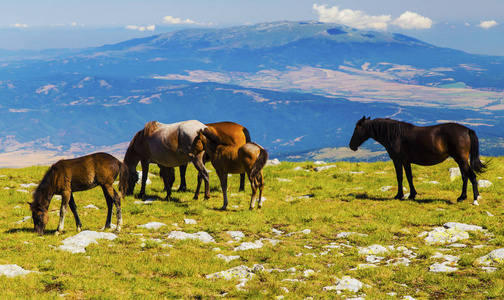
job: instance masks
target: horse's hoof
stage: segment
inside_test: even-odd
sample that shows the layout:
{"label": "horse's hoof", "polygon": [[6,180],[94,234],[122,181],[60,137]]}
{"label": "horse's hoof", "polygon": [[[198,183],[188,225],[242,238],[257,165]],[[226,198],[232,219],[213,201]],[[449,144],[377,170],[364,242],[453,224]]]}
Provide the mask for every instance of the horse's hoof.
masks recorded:
{"label": "horse's hoof", "polygon": [[226,209],[226,206],[224,206],[219,209],[222,211],[226,211],[227,207]]}
{"label": "horse's hoof", "polygon": [[394,198],[394,199],[399,200],[404,200],[404,196],[402,195],[396,195]]}
{"label": "horse's hoof", "polygon": [[55,236],[59,236],[60,235],[60,231],[56,231],[54,234]]}
{"label": "horse's hoof", "polygon": [[477,200],[474,200],[472,204],[472,205],[479,206],[479,204]]}
{"label": "horse's hoof", "polygon": [[467,199],[467,197],[459,197],[457,200],[457,202],[461,202]]}

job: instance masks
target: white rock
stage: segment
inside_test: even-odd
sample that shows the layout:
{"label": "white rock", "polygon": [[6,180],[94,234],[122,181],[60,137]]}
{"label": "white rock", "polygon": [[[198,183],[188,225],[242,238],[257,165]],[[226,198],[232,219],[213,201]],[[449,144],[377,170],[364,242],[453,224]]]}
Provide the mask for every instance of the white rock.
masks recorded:
{"label": "white rock", "polygon": [[355,232],[341,232],[335,237],[340,238],[344,238],[348,237],[352,235],[363,236],[368,236],[367,234],[363,234]]}
{"label": "white rock", "polygon": [[230,269],[225,271],[217,272],[212,274],[206,275],[207,280],[208,279],[223,279],[227,280],[236,279],[248,279],[254,276],[255,275],[252,269],[244,265],[242,265]]}
{"label": "white rock", "polygon": [[83,208],[88,209],[92,209],[99,210],[99,208],[94,205],[90,204],[86,206]]}
{"label": "white rock", "polygon": [[234,251],[241,251],[254,249],[258,249],[263,247],[264,246],[262,242],[259,240],[255,241],[257,242],[245,242],[243,243],[239,246],[234,249]]}
{"label": "white rock", "polygon": [[114,240],[118,236],[112,233],[100,232],[85,230],[72,237],[67,238],[61,242],[64,244],[57,249],[67,251],[73,253],[85,253],[85,248],[92,243],[97,244],[97,240],[100,239]]}
{"label": "white rock", "polygon": [[292,182],[292,180],[283,178],[275,178],[279,181],[277,182]]}
{"label": "white rock", "polygon": [[13,277],[25,275],[33,272],[35,271],[32,271],[26,270],[22,268],[15,264],[10,264],[12,265],[0,265],[0,275],[3,275],[9,277]]}
{"label": "white rock", "polygon": [[474,262],[479,265],[490,266],[496,264],[500,264],[504,263],[504,250],[502,247],[501,249],[497,249],[492,251],[488,254],[479,258]]}
{"label": "white rock", "polygon": [[239,259],[241,257],[237,255],[235,256],[228,256],[221,254],[217,254],[217,258],[224,260],[227,262],[229,262],[233,260]]}
{"label": "white rock", "polygon": [[329,165],[325,166],[317,167],[314,169],[317,173],[318,172],[322,171],[336,167],[336,165]]}
{"label": "white rock", "polygon": [[461,177],[461,173],[459,168],[457,167],[458,168],[453,167],[455,168],[450,168],[449,171],[450,175],[450,179],[451,181],[455,181],[458,177]]}
{"label": "white rock", "polygon": [[281,163],[276,157],[275,159],[269,160],[267,161],[266,166],[277,166],[281,164]]}
{"label": "white rock", "polygon": [[138,225],[137,227],[141,228],[152,229],[158,229],[164,226],[166,226],[166,224],[158,222],[152,222],[142,225]]}
{"label": "white rock", "polygon": [[458,268],[447,266],[446,264],[442,263],[435,263],[429,267],[429,271],[432,272],[440,272],[447,273],[456,271]]}
{"label": "white rock", "polygon": [[184,219],[185,224],[197,224],[196,220],[192,219]]}
{"label": "white rock", "polygon": [[327,163],[323,161],[315,161],[314,164],[317,165],[326,165]]}
{"label": "white rock", "polygon": [[324,291],[337,290],[337,291],[346,290],[356,293],[364,287],[369,287],[358,280],[350,277],[351,276],[343,276],[342,278],[337,281],[335,286],[327,286],[323,288]]}
{"label": "white rock", "polygon": [[33,183],[30,183],[26,184],[20,184],[21,187],[26,188],[36,187],[39,185],[34,183]]}
{"label": "white rock", "polygon": [[238,241],[242,240],[241,239],[245,237],[246,236],[242,233],[244,232],[238,231],[227,231],[228,234],[234,239]]}
{"label": "white rock", "polygon": [[488,187],[492,186],[492,182],[491,182],[487,180],[478,180],[478,187],[481,188],[488,188]]}
{"label": "white rock", "polygon": [[469,238],[469,233],[456,227],[449,228],[447,229],[443,227],[437,227],[427,234],[429,235],[424,239],[427,244],[451,244],[457,241]]}
{"label": "white rock", "polygon": [[484,231],[484,230],[481,226],[471,225],[461,223],[453,222],[449,222],[442,225],[446,228],[453,228],[455,227],[461,230],[466,231]]}
{"label": "white rock", "polygon": [[215,242],[214,238],[209,234],[206,232],[199,232],[192,234],[187,233],[180,231],[173,231],[168,234],[168,238],[181,240],[192,239],[198,240],[204,243],[206,243]]}
{"label": "white rock", "polygon": [[363,248],[361,248],[358,252],[359,254],[364,255],[369,255],[382,254],[389,253],[389,250],[381,245],[376,244]]}

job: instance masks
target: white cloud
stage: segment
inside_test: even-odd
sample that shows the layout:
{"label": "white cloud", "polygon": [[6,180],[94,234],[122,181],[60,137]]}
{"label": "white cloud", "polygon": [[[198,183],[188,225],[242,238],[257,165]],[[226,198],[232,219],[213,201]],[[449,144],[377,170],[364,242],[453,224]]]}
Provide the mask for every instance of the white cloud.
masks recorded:
{"label": "white cloud", "polygon": [[314,4],[313,9],[319,16],[319,22],[330,22],[341,23],[345,25],[361,29],[369,28],[374,29],[386,30],[389,22],[391,21],[391,16],[387,15],[371,16],[362,11],[346,9],[340,10],[339,7],[335,6],[328,8],[327,5],[320,5]]}
{"label": "white cloud", "polygon": [[27,28],[28,26],[29,25],[25,24],[15,23],[17,24],[10,25],[10,27],[19,28]]}
{"label": "white cloud", "polygon": [[432,27],[433,21],[430,19],[413,12],[408,11],[402,14],[401,15],[401,16],[394,20],[391,24],[395,25],[403,29],[428,29]]}
{"label": "white cloud", "polygon": [[493,20],[489,21],[483,21],[478,25],[475,26],[480,27],[484,29],[488,29],[492,27],[500,25],[495,21]]}
{"label": "white cloud", "polygon": [[154,31],[155,29],[155,25],[140,26],[134,25],[129,25],[124,28],[131,30],[146,31]]}
{"label": "white cloud", "polygon": [[180,18],[176,18],[171,16],[167,16],[163,18],[163,23],[168,24],[176,24],[174,25],[183,24],[196,24],[198,23],[194,21],[189,19],[183,20]]}

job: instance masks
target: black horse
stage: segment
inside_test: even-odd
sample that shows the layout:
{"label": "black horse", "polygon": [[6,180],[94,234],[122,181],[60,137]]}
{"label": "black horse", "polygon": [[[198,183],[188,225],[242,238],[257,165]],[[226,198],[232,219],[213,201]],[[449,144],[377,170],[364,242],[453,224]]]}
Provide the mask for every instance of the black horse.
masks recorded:
{"label": "black horse", "polygon": [[431,126],[419,127],[411,124],[390,119],[373,119],[364,117],[356,123],[353,135],[349,144],[350,149],[356,151],[360,145],[370,138],[375,140],[384,146],[393,162],[395,167],[398,185],[398,192],[394,199],[400,199],[404,197],[402,185],[403,177],[403,166],[410,188],[409,199],[414,199],[417,194],[413,184],[411,167],[411,163],[426,166],[434,165],[442,162],[449,157],[453,158],[460,168],[463,182],[462,193],[458,199],[459,202],[467,199],[467,179],[471,181],[473,187],[474,205],[478,205],[479,196],[476,177],[476,173],[481,173],[485,171],[488,163],[482,163],[479,157],[479,143],[475,131],[456,123],[448,123]]}

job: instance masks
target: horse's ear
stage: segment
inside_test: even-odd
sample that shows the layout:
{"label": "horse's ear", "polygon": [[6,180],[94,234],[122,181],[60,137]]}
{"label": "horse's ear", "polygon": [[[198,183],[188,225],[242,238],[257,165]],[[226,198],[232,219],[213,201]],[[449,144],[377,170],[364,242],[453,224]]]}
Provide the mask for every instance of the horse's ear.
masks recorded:
{"label": "horse's ear", "polygon": [[369,118],[365,119],[369,121],[370,119],[370,117],[367,117]]}

